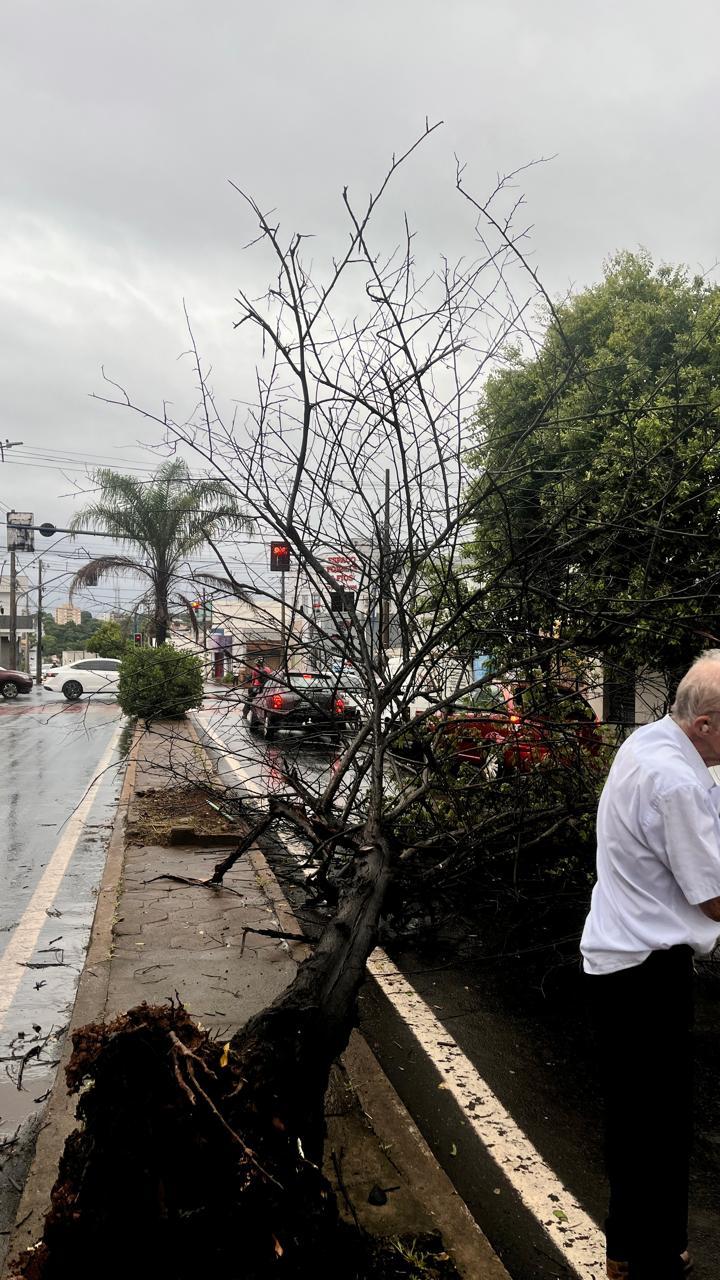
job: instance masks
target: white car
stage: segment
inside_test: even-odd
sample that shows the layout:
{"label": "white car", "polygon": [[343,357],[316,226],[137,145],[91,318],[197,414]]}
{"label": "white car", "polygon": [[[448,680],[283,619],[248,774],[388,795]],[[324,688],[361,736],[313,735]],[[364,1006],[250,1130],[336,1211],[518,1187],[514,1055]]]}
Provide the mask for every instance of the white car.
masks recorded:
{"label": "white car", "polygon": [[121,663],[119,659],[87,658],[48,671],[43,678],[43,687],[48,690],[63,693],[68,700],[74,701],[80,698],[83,693],[94,694],[116,694],[118,689],[119,675]]}

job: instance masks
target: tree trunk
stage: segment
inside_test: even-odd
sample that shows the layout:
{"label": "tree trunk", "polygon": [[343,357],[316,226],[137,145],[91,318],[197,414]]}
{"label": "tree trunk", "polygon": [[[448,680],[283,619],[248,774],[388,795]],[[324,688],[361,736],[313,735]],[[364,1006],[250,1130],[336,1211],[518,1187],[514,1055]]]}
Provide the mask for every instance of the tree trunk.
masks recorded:
{"label": "tree trunk", "polygon": [[343,894],[338,913],[326,927],[313,953],[301,965],[291,987],[233,1036],[232,1048],[242,1056],[248,1087],[270,1115],[278,1116],[289,1135],[299,1138],[310,1160],[321,1162],[324,1136],[323,1102],[332,1063],[345,1047],[356,1018],[357,995],[364,979],[366,962],[376,944],[382,908],[392,876],[392,854],[385,836],[377,829],[371,834],[366,828],[366,843],[359,849],[350,882]]}
{"label": "tree trunk", "polygon": [[168,579],[163,575],[155,578],[154,589],[155,595],[154,626],[155,638],[158,645],[166,643],[169,625],[169,609],[168,605],[169,583]]}

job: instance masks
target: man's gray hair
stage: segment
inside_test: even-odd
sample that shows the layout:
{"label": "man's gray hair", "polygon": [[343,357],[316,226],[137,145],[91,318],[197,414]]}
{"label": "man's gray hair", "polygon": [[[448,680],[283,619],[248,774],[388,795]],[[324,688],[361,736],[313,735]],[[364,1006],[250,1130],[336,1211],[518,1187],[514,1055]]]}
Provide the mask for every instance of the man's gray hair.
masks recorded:
{"label": "man's gray hair", "polygon": [[674,702],[671,709],[671,716],[680,723],[691,723],[697,716],[720,713],[720,649],[711,649],[703,652],[694,662],[678,685]]}

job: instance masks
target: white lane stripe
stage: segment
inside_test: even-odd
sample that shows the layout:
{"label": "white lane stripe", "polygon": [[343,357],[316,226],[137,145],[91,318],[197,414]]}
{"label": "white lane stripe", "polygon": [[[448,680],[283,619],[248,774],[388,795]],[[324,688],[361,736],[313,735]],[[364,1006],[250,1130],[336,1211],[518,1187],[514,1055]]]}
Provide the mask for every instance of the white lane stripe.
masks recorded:
{"label": "white lane stripe", "polygon": [[227,763],[231,769],[239,775],[244,786],[252,792],[265,798],[267,797],[267,789],[260,784],[248,774],[239,758],[229,751],[225,743],[210,726],[201,724],[202,731],[210,737],[222,752],[223,761]]}
{"label": "white lane stripe", "polygon": [[452,1036],[416,991],[381,949],[376,949],[370,958],[367,967],[442,1077],[442,1082],[460,1107],[464,1118],[479,1137],[491,1157],[525,1205],[563,1254],[564,1260],[573,1273],[584,1280],[600,1280],[605,1274],[603,1234],[548,1165],[463,1052]]}
{"label": "white lane stripe", "polygon": [[4,1027],[6,1018],[24,974],[23,966],[32,959],[42,927],[48,923],[47,909],[52,906],[74,851],[82,834],[85,821],[96,795],[101,779],[115,752],[123,727],[119,724],[97,768],[96,775],[78,807],[70,818],[21,918],[15,928],[0,958],[0,1032]]}
{"label": "white lane stripe", "polygon": [[[369,959],[367,967],[426,1055],[430,1058],[448,1092],[460,1106],[463,1116],[522,1202],[562,1254],[568,1269],[581,1280],[602,1280],[605,1275],[605,1243],[603,1234],[546,1162],[463,1052],[451,1034],[385,953],[378,947]],[[255,791],[263,791],[247,773],[238,757],[229,752],[217,733],[204,728],[225,753],[224,759],[232,770]],[[305,853],[298,841],[285,839],[284,843]]]}

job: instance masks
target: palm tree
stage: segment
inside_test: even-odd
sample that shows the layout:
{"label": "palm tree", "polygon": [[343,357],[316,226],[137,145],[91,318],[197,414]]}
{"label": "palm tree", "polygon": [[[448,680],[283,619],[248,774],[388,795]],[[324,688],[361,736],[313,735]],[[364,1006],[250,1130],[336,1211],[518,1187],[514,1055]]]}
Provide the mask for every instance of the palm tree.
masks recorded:
{"label": "palm tree", "polygon": [[136,555],[105,555],[93,559],[76,573],[70,585],[70,598],[79,590],[94,586],[103,578],[124,574],[149,579],[153,614],[153,629],[158,645],[166,641],[170,617],[169,604],[171,591],[181,578],[181,565],[206,543],[230,528],[250,530],[252,523],[240,509],[231,488],[223,482],[210,479],[193,479],[185,462],[177,457],[162,464],[149,482],[102,468],[94,476],[100,490],[100,499],[77,512],[70,527],[101,530],[134,551]]}

